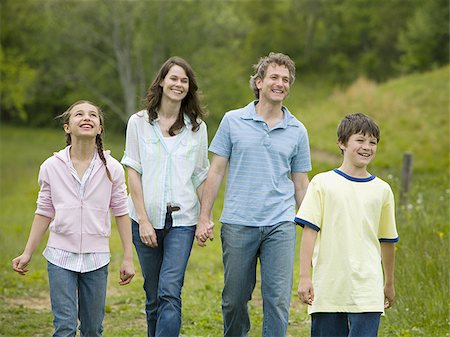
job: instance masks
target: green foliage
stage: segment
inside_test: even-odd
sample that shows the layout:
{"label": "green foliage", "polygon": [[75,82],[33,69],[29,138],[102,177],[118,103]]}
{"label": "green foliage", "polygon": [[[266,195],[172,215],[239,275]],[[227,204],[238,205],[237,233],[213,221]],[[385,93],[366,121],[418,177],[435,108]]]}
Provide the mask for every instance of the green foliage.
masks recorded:
{"label": "green foliage", "polygon": [[399,40],[398,47],[402,54],[399,61],[399,68],[405,73],[416,71],[422,71],[434,68],[442,65],[448,63],[449,39],[449,32],[448,28],[449,18],[449,3],[445,0],[424,1],[416,10],[413,16],[408,19],[406,27],[399,36]]}
{"label": "green foliage", "polygon": [[448,140],[449,128],[449,117],[448,113],[449,99],[448,95],[449,85],[448,78],[449,68],[445,67],[434,71],[419,75],[412,75],[387,82],[380,85],[361,77],[349,87],[341,89],[337,88],[325,99],[313,104],[304,104],[301,98],[306,94],[297,96],[297,91],[308,90],[301,87],[302,83],[291,93],[289,100],[288,107],[296,107],[301,110],[299,117],[305,124],[309,132],[311,145],[313,149],[313,162],[328,154],[336,166],[339,161],[339,153],[336,144],[336,129],[339,122],[346,114],[357,112],[362,112],[371,116],[381,127],[381,139],[374,165],[383,168],[401,167],[403,153],[410,152],[414,155],[414,170],[418,172],[425,172],[441,170],[449,165],[449,144]]}
{"label": "green foliage", "polygon": [[11,50],[6,50],[6,56],[4,50],[0,48],[0,75],[1,79],[0,86],[0,95],[2,98],[2,111],[5,109],[10,112],[8,117],[21,121],[26,121],[28,117],[25,107],[29,100],[29,94],[36,81],[36,70],[33,69],[26,63],[21,55]]}
{"label": "green foliage", "polygon": [[299,75],[326,82],[326,86],[350,83],[361,76],[378,81],[385,81],[398,75],[431,68],[448,63],[448,3],[444,0],[421,1],[363,0],[290,0],[276,1],[254,0],[230,1],[203,0],[165,1],[112,1],[2,0],[0,15],[2,58],[0,67],[2,78],[0,108],[2,121],[12,121],[18,124],[48,126],[49,120],[58,114],[74,101],[82,98],[92,100],[103,107],[112,129],[122,130],[129,115],[142,107],[141,101],[157,69],[169,56],[178,55],[187,59],[192,65],[197,74],[204,101],[210,112],[208,122],[217,123],[225,111],[252,98],[247,82],[252,70],[251,65],[270,51],[279,51],[289,54],[296,62]]}

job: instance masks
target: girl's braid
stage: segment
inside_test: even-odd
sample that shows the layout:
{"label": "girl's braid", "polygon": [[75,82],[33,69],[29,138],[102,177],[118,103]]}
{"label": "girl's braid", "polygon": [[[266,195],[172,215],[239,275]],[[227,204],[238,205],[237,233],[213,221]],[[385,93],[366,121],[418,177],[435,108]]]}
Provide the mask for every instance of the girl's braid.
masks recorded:
{"label": "girl's braid", "polygon": [[106,172],[109,179],[112,183],[112,178],[109,170],[107,166],[107,163],[104,155],[103,148],[102,138],[100,134],[99,133],[96,137],[96,143],[98,154],[101,160],[105,166]]}

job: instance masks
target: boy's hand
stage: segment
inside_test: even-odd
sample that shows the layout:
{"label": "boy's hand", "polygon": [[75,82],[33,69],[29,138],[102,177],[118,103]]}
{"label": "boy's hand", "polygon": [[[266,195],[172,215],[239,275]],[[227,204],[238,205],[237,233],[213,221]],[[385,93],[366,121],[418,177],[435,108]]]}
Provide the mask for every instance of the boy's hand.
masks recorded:
{"label": "boy's hand", "polygon": [[123,261],[123,262],[120,269],[119,276],[121,281],[119,281],[120,286],[121,285],[125,285],[130,283],[135,274],[134,267],[133,263],[128,261]]}
{"label": "boy's hand", "polygon": [[299,282],[298,289],[298,295],[299,297],[301,302],[305,304],[312,305],[312,304],[314,300],[314,291],[312,283],[310,278],[308,277],[301,277]]}
{"label": "boy's hand", "polygon": [[385,285],[384,292],[385,300],[384,304],[384,308],[387,309],[393,306],[395,302],[395,289],[393,285]]}

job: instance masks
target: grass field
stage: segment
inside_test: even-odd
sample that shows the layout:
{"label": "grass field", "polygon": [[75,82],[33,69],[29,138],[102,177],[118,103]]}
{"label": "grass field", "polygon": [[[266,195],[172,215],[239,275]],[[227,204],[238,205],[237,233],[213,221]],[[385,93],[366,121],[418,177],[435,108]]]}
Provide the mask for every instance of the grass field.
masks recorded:
{"label": "grass field", "polygon": [[[403,78],[380,85],[361,79],[353,85],[309,101],[306,96],[307,90],[299,83],[297,91],[293,91],[287,103],[292,112],[296,113],[308,128],[312,145],[314,170],[311,175],[337,166],[340,159],[335,142],[335,128],[340,118],[347,113],[361,111],[373,116],[381,125],[382,139],[371,172],[390,182],[398,202],[400,190],[400,178],[402,155],[408,151],[414,155],[414,171],[411,190],[405,203],[397,206],[397,218],[400,241],[397,245],[396,278],[397,304],[382,318],[380,337],[436,337],[449,336],[449,274],[447,266],[449,259],[449,164],[448,67],[430,73]],[[34,255],[28,275],[24,277],[12,272],[10,260],[21,253],[26,241],[33,216],[38,188],[36,177],[40,163],[51,154],[64,146],[64,137],[61,130],[19,128],[2,125],[0,129],[0,272],[0,336],[50,336],[52,329],[45,260],[41,255],[45,240]],[[183,336],[221,336],[222,325],[220,297],[223,284],[220,239],[218,238],[205,248],[194,247],[188,268],[183,293]],[[120,242],[116,230],[111,239],[112,260],[110,270],[104,337],[145,336],[144,294],[138,261],[134,259],[137,275],[129,286],[118,286],[118,269],[121,261]],[[309,318],[296,297],[296,285],[298,281],[298,249],[297,245],[291,312],[288,336],[309,336]],[[250,308],[252,322],[251,337],[261,336],[262,305],[258,284]],[[105,142],[117,159],[122,156],[124,136],[108,134]],[[215,218],[219,218],[223,198],[220,194],[214,209]],[[301,234],[299,228],[297,242]]]}

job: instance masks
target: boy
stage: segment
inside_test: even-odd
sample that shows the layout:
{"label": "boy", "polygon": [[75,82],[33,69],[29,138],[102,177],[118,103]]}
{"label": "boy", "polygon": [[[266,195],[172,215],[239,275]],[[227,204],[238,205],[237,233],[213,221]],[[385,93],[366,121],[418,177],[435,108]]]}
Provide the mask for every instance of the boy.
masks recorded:
{"label": "boy", "polygon": [[[369,173],[366,168],[375,155],[380,136],[378,125],[367,116],[361,113],[347,115],[340,123],[338,129],[338,145],[343,155],[343,164],[337,169],[316,175],[311,181],[295,220],[303,229],[300,253],[300,276],[298,294],[302,302],[309,305],[308,312],[312,316],[311,336],[332,337],[349,336],[356,337],[377,336],[381,314],[394,303],[395,294],[394,283],[394,243],[399,241],[395,223],[394,200],[392,191],[387,183]],[[312,283],[310,276],[311,263],[313,268]]]}

